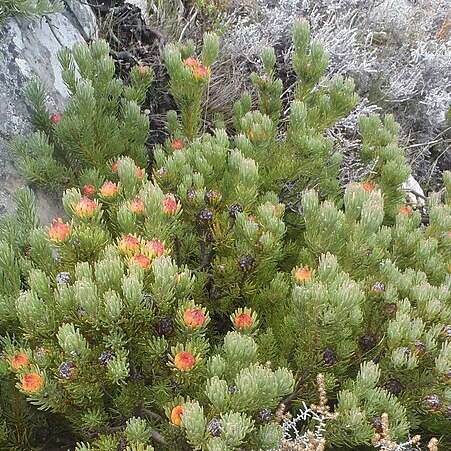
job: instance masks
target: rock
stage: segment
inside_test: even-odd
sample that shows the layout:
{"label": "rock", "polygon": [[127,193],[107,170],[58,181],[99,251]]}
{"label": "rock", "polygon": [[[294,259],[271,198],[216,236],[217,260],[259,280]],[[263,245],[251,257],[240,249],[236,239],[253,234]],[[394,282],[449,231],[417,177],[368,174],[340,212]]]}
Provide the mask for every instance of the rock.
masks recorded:
{"label": "rock", "polygon": [[415,178],[411,174],[407,181],[402,185],[402,189],[406,192],[406,200],[408,204],[414,208],[421,208],[425,206],[425,196],[423,190]]}
{"label": "rock", "polygon": [[[89,7],[79,1],[68,1],[72,6],[61,13],[52,15],[32,22],[9,19],[0,29],[0,99],[0,214],[14,210],[13,193],[24,183],[14,166],[14,157],[10,150],[10,143],[16,136],[30,133],[33,129],[30,120],[32,112],[23,94],[23,89],[32,76],[36,76],[42,80],[49,89],[50,97],[50,107],[56,111],[61,110],[68,96],[68,92],[62,78],[61,70],[57,58],[57,53],[62,47],[71,46],[78,42],[98,36],[94,15]],[[58,201],[38,191],[37,196],[39,204],[38,213],[44,225],[56,216],[62,216],[62,208]]]}
{"label": "rock", "polygon": [[149,25],[150,21],[148,9],[148,4],[147,0],[128,0],[127,4],[128,3],[129,3],[138,7],[141,9],[142,16],[146,24]]}
{"label": "rock", "polygon": [[91,8],[87,7],[85,3],[78,0],[65,0],[66,6],[67,6],[65,12],[63,13],[78,30],[85,40],[89,41],[98,38],[98,30],[94,13]]}

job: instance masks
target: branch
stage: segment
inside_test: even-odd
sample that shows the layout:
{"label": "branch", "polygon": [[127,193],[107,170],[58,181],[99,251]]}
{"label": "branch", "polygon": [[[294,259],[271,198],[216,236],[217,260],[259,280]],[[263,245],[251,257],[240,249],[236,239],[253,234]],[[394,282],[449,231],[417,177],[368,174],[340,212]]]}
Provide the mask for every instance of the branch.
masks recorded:
{"label": "branch", "polygon": [[151,429],[150,432],[152,437],[154,441],[162,445],[166,445],[167,444],[163,436],[155,430]]}
{"label": "branch", "polygon": [[294,391],[279,403],[279,408],[283,405],[285,406],[284,411],[298,395],[302,387],[304,380],[311,374],[310,370],[309,372],[304,372],[300,378],[298,380],[295,386]]}
{"label": "branch", "polygon": [[213,259],[214,255],[214,251],[212,247],[208,248],[204,240],[203,242],[203,239],[200,243],[200,247],[201,261],[199,267],[194,271],[200,271],[208,267],[211,263]]}

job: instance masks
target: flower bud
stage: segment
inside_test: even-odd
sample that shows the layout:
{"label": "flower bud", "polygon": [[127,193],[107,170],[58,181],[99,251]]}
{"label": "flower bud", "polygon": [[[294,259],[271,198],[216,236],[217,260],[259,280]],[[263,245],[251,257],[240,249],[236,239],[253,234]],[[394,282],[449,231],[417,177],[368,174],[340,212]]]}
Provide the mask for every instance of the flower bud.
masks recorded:
{"label": "flower bud", "polygon": [[238,330],[243,330],[251,328],[254,324],[254,321],[251,315],[244,313],[240,313],[235,316],[233,321],[234,327]]}
{"label": "flower bud", "polygon": [[175,407],[174,407],[171,412],[171,423],[177,426],[180,426],[182,423],[182,418],[184,410],[183,406],[179,405]]}
{"label": "flower bud", "polygon": [[164,245],[161,241],[157,240],[150,240],[152,241],[148,241],[145,245],[145,249],[149,251],[152,256],[156,256],[157,257],[163,255],[165,251],[165,249]]}
{"label": "flower bud", "polygon": [[48,231],[48,234],[51,240],[59,242],[65,242],[68,238],[71,232],[71,229],[69,225],[65,223],[63,223],[61,219],[56,220],[58,221],[54,220]]}
{"label": "flower bud", "polygon": [[302,267],[303,268],[299,268],[295,271],[294,276],[295,280],[300,283],[303,282],[310,280],[312,277],[312,272],[306,268]]}
{"label": "flower bud", "polygon": [[174,150],[182,150],[184,148],[184,144],[182,140],[176,139],[172,141],[171,146]]}
{"label": "flower bud", "polygon": [[413,214],[413,212],[411,208],[406,206],[399,208],[398,212],[404,215],[409,216]]}
{"label": "flower bud", "polygon": [[196,58],[189,56],[191,57],[186,58],[183,62],[185,65],[186,66],[193,68],[198,66],[199,64],[198,60]]}
{"label": "flower bud", "polygon": [[195,67],[194,66],[193,71],[194,77],[198,80],[202,80],[208,78],[210,74],[210,70],[204,66],[203,65],[199,65]]}
{"label": "flower bud", "polygon": [[364,191],[368,192],[372,192],[375,191],[376,187],[373,183],[367,182],[363,183],[362,182],[362,187]]}
{"label": "flower bud", "polygon": [[13,356],[10,360],[10,364],[13,369],[17,370],[21,368],[29,365],[30,361],[29,357],[26,354],[22,353],[18,353]]}
{"label": "flower bud", "polygon": [[145,75],[149,72],[149,68],[148,66],[144,66],[140,65],[137,67],[137,71],[139,75]]}
{"label": "flower bud", "polygon": [[54,124],[57,123],[59,123],[62,119],[62,114],[58,113],[52,113],[50,117],[50,122]]}
{"label": "flower bud", "polygon": [[205,324],[206,317],[204,313],[201,309],[197,308],[187,308],[183,314],[183,321],[185,325],[189,328],[194,329],[200,327]]}
{"label": "flower bud", "polygon": [[96,190],[94,186],[92,185],[84,185],[81,189],[81,194],[86,197],[91,197],[95,194]]}
{"label": "flower bud", "polygon": [[105,198],[109,198],[114,197],[117,193],[118,189],[117,184],[110,181],[106,181],[102,186],[99,191],[101,196]]}
{"label": "flower bud", "polygon": [[141,268],[146,269],[150,266],[151,260],[146,255],[138,253],[133,256],[132,259],[133,262],[138,264]]}
{"label": "flower bud", "polygon": [[117,173],[118,172],[119,164],[119,160],[116,160],[116,161],[112,163],[111,167],[111,171],[114,173]]}
{"label": "flower bud", "polygon": [[141,168],[137,166],[136,165],[135,171],[137,179],[140,180],[143,178],[144,174],[144,170]]}
{"label": "flower bud", "polygon": [[37,393],[42,389],[44,384],[44,380],[42,376],[36,373],[29,373],[22,376],[21,381],[21,388],[24,392],[31,393]]}
{"label": "flower bud", "polygon": [[178,206],[177,200],[173,194],[169,194],[163,197],[163,212],[169,215],[173,215],[177,212]]}
{"label": "flower bud", "polygon": [[192,369],[193,366],[195,365],[196,361],[194,357],[191,353],[186,351],[182,351],[175,355],[174,360],[174,366],[181,371],[186,372]]}
{"label": "flower bud", "polygon": [[141,197],[137,196],[130,204],[130,208],[133,213],[138,214],[142,214],[144,211],[144,204]]}
{"label": "flower bud", "polygon": [[123,237],[119,243],[118,246],[119,250],[124,253],[134,253],[138,251],[140,247],[141,244],[139,239],[132,235],[128,235],[124,237]]}
{"label": "flower bud", "polygon": [[76,213],[78,217],[88,219],[92,218],[95,215],[96,211],[99,207],[99,206],[96,202],[91,199],[87,197],[83,197],[75,206],[75,213]]}

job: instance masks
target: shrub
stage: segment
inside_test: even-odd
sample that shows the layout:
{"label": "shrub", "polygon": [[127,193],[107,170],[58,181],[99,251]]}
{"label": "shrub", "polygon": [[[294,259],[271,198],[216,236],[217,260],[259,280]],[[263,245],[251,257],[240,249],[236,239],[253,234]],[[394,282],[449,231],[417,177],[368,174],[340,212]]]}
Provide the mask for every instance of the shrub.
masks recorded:
{"label": "shrub", "polygon": [[[0,231],[1,320],[4,348],[0,371],[9,411],[20,391],[30,404],[28,414],[39,424],[59,424],[58,431],[69,431],[81,441],[76,449],[193,449],[212,450],[276,448],[283,435],[282,416],[314,402],[324,414],[334,407],[324,432],[330,446],[352,448],[367,445],[389,417],[391,439],[404,441],[411,432],[442,435],[448,440],[450,405],[450,333],[451,177],[445,174],[445,203],[435,194],[428,199],[428,219],[407,205],[400,187],[410,173],[397,142],[397,127],[391,116],[361,118],[361,155],[373,169],[369,179],[340,188],[337,179],[339,155],[333,154],[331,141],[323,136],[325,131],[358,103],[350,80],[325,78],[327,56],[320,45],[310,42],[309,25],[301,21],[293,25],[294,65],[298,80],[288,119],[281,117],[280,84],[273,74],[274,52],[263,52],[263,73],[252,77],[259,93],[257,110],[245,93],[235,107],[236,134],[230,137],[220,123],[211,133],[203,129],[201,106],[218,48],[217,37],[207,34],[200,57],[192,45],[167,47],[165,56],[173,94],[180,111],[168,114],[169,139],[154,149],[154,164],[150,178],[130,156],[121,156],[111,165],[99,157],[89,172],[80,173],[81,186],[66,190],[62,201],[69,219],[57,219],[47,229],[36,226],[29,191],[20,191],[17,216],[2,220]],[[4,414],[5,431],[14,430],[15,418]],[[86,112],[68,107],[73,124]],[[295,426],[302,432],[310,422],[301,422]],[[319,372],[320,392],[315,388]]]}
{"label": "shrub", "polygon": [[7,18],[12,17],[22,19],[37,19],[52,13],[59,12],[63,9],[63,3],[59,0],[54,1],[46,0],[3,0],[0,4],[0,23],[4,22]]}
{"label": "shrub", "polygon": [[47,92],[45,87],[37,78],[28,85],[26,93],[35,110],[34,121],[37,131],[29,137],[17,139],[13,147],[18,155],[18,165],[19,169],[28,182],[49,188],[66,187],[78,184],[96,184],[109,172],[111,163],[121,155],[132,157],[140,167],[146,167],[148,158],[145,145],[149,128],[148,116],[141,114],[140,106],[145,100],[147,91],[153,79],[153,71],[148,66],[136,66],[131,69],[128,86],[116,78],[114,61],[109,55],[108,45],[103,41],[97,41],[89,46],[83,43],[77,44],[71,49],[65,48],[60,51],[58,56],[62,67],[64,81],[71,95],[69,102],[63,114],[59,112],[49,112],[46,107]]}

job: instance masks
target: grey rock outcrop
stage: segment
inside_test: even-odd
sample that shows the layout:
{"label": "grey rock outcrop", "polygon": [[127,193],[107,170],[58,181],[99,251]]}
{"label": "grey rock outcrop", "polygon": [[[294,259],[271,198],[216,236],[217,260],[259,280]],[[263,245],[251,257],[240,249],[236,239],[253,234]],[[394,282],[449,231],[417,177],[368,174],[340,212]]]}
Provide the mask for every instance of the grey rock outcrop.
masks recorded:
{"label": "grey rock outcrop", "polygon": [[[66,8],[62,13],[49,16],[37,21],[18,21],[12,18],[0,27],[0,214],[14,210],[13,193],[24,183],[14,166],[14,158],[10,150],[10,142],[16,136],[29,133],[32,129],[30,122],[31,110],[23,94],[23,89],[32,76],[38,76],[49,89],[52,106],[55,110],[60,109],[69,95],[62,79],[61,70],[57,58],[57,53],[62,47],[71,46],[80,41],[94,39],[97,35],[97,28],[95,16],[89,7],[78,1],[71,0],[66,2]],[[58,201],[38,191],[39,215],[44,225],[56,216],[61,214],[61,208]]]}

